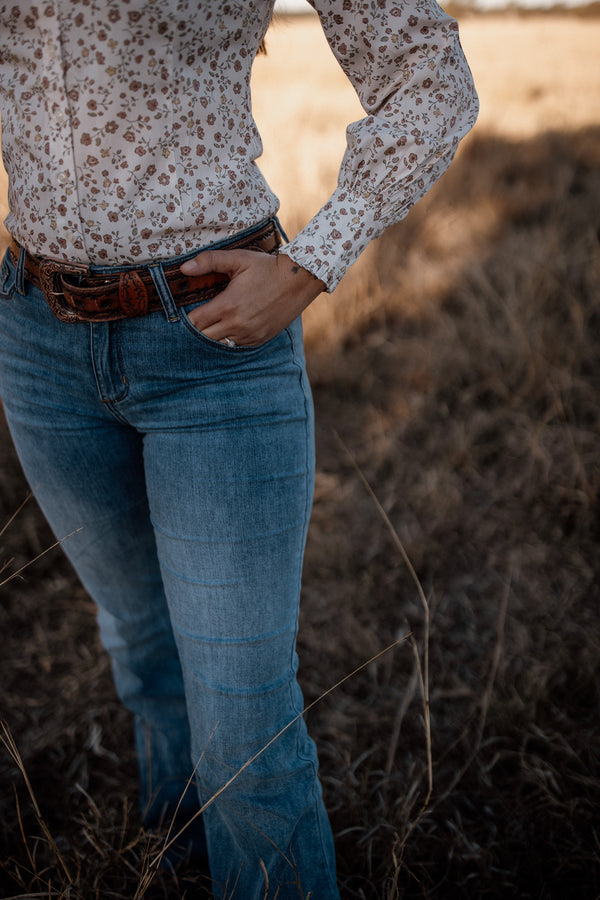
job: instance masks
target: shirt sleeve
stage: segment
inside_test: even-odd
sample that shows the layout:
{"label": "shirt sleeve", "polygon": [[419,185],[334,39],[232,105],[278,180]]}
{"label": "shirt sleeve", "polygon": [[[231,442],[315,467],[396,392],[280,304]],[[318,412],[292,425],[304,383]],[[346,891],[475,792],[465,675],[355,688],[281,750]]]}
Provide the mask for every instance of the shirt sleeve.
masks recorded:
{"label": "shirt sleeve", "polygon": [[478,101],[472,77],[460,44],[457,23],[431,0],[308,0],[318,14],[330,47],[355,89],[367,116],[347,126],[347,144],[334,193],[306,227],[285,247],[284,253],[326,283],[327,290],[332,290],[365,247],[388,226],[401,220],[449,166],[461,138],[470,130],[477,117]]}

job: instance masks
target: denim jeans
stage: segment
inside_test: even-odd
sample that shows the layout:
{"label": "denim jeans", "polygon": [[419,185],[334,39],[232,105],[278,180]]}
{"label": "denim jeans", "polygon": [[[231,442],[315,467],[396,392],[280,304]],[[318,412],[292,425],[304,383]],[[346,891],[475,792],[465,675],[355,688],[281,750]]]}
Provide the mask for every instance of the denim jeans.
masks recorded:
{"label": "denim jeans", "polygon": [[[304,703],[297,682],[296,640],[301,566],[311,504],[314,467],[311,396],[306,377],[299,320],[260,348],[229,348],[200,334],[162,285],[164,310],[121,322],[63,324],[54,317],[39,290],[23,281],[22,273],[5,256],[0,273],[0,390],[15,446],[32,488],[58,539],[80,528],[62,544],[81,580],[97,605],[101,638],[110,655],[118,694],[135,716],[136,741],[147,822],[155,821],[164,802],[168,816],[195,766],[199,802],[205,803],[250,760],[254,759],[202,814],[215,897],[265,898],[265,870],[273,898],[338,898],[331,831],[321,796],[315,747],[299,714]],[[263,753],[252,759],[289,722],[294,722]],[[185,807],[197,810],[197,796]]]}

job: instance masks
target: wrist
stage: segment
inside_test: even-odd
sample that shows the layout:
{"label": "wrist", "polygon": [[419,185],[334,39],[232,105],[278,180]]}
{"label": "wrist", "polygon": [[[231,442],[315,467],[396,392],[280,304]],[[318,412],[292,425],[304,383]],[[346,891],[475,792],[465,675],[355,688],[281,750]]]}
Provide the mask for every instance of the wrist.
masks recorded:
{"label": "wrist", "polygon": [[286,254],[284,249],[278,253],[277,258],[279,264],[283,266],[287,277],[294,282],[294,287],[300,292],[304,292],[312,295],[311,300],[326,289],[325,283],[303,266],[296,262]]}

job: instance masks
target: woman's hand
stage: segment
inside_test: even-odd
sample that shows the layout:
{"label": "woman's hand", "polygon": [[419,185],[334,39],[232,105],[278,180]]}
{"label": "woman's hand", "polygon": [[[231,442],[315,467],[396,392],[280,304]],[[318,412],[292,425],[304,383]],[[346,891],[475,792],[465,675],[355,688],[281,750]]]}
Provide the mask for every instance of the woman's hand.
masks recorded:
{"label": "woman's hand", "polygon": [[226,338],[241,346],[255,346],[266,342],[288,326],[312,301],[325,287],[324,283],[282,253],[274,256],[259,251],[233,250],[208,250],[181,265],[181,271],[188,276],[196,276],[214,272],[226,274],[231,279],[226,288],[213,299],[192,310],[188,316],[193,325],[207,337],[216,341],[222,341]]}

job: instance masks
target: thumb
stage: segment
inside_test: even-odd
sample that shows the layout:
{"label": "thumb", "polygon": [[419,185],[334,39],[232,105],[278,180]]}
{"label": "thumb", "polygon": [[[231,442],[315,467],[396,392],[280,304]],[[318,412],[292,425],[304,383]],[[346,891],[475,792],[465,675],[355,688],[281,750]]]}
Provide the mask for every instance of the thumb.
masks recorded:
{"label": "thumb", "polygon": [[196,276],[211,273],[222,273],[231,276],[240,269],[241,261],[239,258],[238,251],[232,250],[207,250],[201,252],[195,257],[183,263],[180,267],[182,273],[189,276]]}

